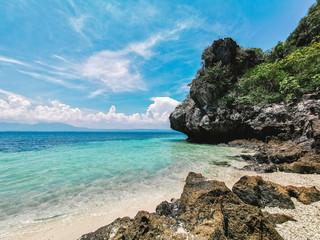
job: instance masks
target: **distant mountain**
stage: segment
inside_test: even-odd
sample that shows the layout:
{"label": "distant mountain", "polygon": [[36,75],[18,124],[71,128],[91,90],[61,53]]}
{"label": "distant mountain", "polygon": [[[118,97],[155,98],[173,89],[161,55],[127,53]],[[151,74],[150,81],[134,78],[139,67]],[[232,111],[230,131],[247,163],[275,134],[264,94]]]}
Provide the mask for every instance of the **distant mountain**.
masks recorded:
{"label": "distant mountain", "polygon": [[10,123],[1,123],[0,121],[0,131],[92,131],[91,129],[85,128],[78,128],[67,124],[59,123],[46,123],[30,124]]}
{"label": "distant mountain", "polygon": [[90,132],[173,132],[173,130],[169,129],[95,129],[85,128],[75,127],[71,125],[60,123],[48,123],[28,124],[12,123],[8,123],[0,122],[0,132],[9,131],[51,131],[49,132],[59,131]]}

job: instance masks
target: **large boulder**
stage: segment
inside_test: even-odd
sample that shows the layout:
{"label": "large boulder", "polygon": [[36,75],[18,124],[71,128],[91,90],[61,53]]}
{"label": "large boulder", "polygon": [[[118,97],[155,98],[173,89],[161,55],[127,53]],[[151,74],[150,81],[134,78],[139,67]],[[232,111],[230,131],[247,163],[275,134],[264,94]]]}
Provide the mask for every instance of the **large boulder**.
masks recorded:
{"label": "large boulder", "polygon": [[277,207],[282,208],[291,209],[295,208],[294,204],[291,199],[291,197],[297,198],[297,200],[305,204],[309,204],[316,201],[320,201],[320,192],[314,187],[306,187],[284,186],[268,181],[263,180],[260,176],[243,176],[233,187],[232,191],[244,202],[251,205],[257,206],[261,208],[268,207]]}
{"label": "large boulder", "polygon": [[280,141],[274,141],[272,140],[267,143],[255,140],[235,140],[228,143],[229,146],[234,147],[241,147],[255,151],[255,153],[242,153],[239,157],[249,163],[241,169],[246,170],[252,170],[258,172],[271,172],[280,171],[305,174],[320,174],[320,155],[316,152],[320,149],[312,149],[312,144],[315,141],[305,141],[299,144],[289,141],[284,142]]}
{"label": "large boulder", "polygon": [[117,219],[112,223],[95,231],[95,232],[83,235],[80,239],[85,240],[124,239],[161,239],[165,240],[176,239],[195,239],[204,240],[209,239],[222,240],[233,239],[252,240],[269,239],[278,240],[283,239],[277,232],[269,221],[265,219],[264,215],[259,208],[245,203],[222,182],[205,180],[201,174],[193,173],[189,173],[181,198],[173,202],[163,202],[157,208],[155,213],[150,213],[145,211],[141,211],[132,219],[127,217]]}

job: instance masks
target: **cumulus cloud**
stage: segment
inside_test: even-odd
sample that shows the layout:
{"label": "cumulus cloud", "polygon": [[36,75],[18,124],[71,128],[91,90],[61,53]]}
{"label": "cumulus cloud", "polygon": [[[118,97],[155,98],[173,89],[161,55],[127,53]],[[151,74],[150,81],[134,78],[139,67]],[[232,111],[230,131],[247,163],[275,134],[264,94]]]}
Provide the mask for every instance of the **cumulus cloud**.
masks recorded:
{"label": "cumulus cloud", "polygon": [[52,101],[46,105],[35,105],[28,99],[22,96],[0,89],[0,121],[5,122],[13,122],[33,124],[41,122],[57,122],[69,124],[78,127],[83,127],[99,129],[111,129],[115,128],[119,129],[158,128],[169,128],[169,123],[168,118],[170,114],[179,103],[178,101],[168,97],[155,97],[151,99],[153,103],[149,105],[145,113],[137,113],[129,115],[122,113],[118,113],[115,106],[111,106],[108,112],[103,112],[89,113],[88,111],[77,108],[73,108],[56,100]]}

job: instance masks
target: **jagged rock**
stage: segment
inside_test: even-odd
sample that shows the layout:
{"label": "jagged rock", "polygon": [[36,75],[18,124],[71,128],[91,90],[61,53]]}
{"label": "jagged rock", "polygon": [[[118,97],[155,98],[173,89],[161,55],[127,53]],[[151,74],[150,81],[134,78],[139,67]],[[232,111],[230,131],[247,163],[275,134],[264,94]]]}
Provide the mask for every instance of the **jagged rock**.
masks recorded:
{"label": "jagged rock", "polygon": [[254,150],[257,153],[253,154],[242,154],[238,157],[250,163],[250,164],[244,167],[243,166],[243,170],[250,170],[258,172],[271,172],[280,171],[296,173],[307,174],[320,173],[320,155],[313,149],[309,146],[298,144],[298,145],[291,141],[287,142],[271,141],[268,143],[264,143],[260,141],[254,140],[250,141],[246,140],[236,140],[229,143],[228,145],[234,147],[242,147]]}
{"label": "jagged rock", "polygon": [[[254,142],[250,143],[255,145],[255,147],[256,153],[252,155],[252,154],[248,155],[244,154],[241,155],[242,159],[260,164],[274,164],[291,163],[295,162],[301,158],[311,150],[311,148],[304,146],[298,145],[290,141],[290,142],[271,141],[267,143],[260,142],[256,141],[252,141]],[[241,141],[238,139],[237,143],[241,145]],[[243,142],[248,146],[248,140]],[[234,142],[229,145],[234,147]]]}
{"label": "jagged rock", "polygon": [[205,239],[259,239],[260,237],[268,239],[282,239],[277,233],[270,229],[270,225],[264,220],[259,209],[243,203],[234,193],[229,190],[223,182],[215,181],[205,181],[201,175],[190,173],[187,179],[181,198],[181,203],[185,210],[179,219],[183,221],[187,230],[191,231],[197,235],[205,237]]}
{"label": "jagged rock", "polygon": [[270,142],[268,144],[264,144],[260,151],[253,155],[252,155],[250,160],[260,164],[271,163],[276,164],[287,163],[291,163],[296,161],[306,154],[311,149],[297,145],[291,142],[282,142],[278,143]]}
{"label": "jagged rock", "polygon": [[281,185],[276,184],[271,182],[265,181],[259,176],[243,176],[238,182],[233,185],[232,191],[243,201],[248,204],[256,206],[263,208],[267,206],[270,207],[277,207],[289,209],[294,209],[294,204],[290,198],[290,196]]}
{"label": "jagged rock", "polygon": [[267,142],[273,139],[284,141],[292,140],[294,143],[307,148],[313,148],[320,152],[320,91],[316,90],[311,93],[307,93],[302,97],[286,103],[270,104],[263,107],[253,106],[248,106],[234,102],[229,104],[223,104],[219,102],[228,91],[233,88],[238,79],[245,71],[261,62],[259,55],[254,49],[244,49],[238,45],[235,41],[230,38],[215,40],[212,45],[205,50],[202,56],[204,63],[202,69],[199,70],[197,75],[190,85],[190,93],[187,97],[172,113],[169,118],[172,129],[185,133],[190,141],[212,143],[225,143],[237,139],[250,139],[254,138]]}
{"label": "jagged rock", "polygon": [[159,215],[161,215],[172,218],[176,218],[182,214],[182,209],[180,206],[181,202],[180,200],[176,200],[178,201],[170,202],[164,201],[156,207],[156,213]]}
{"label": "jagged rock", "polygon": [[201,174],[189,173],[180,199],[171,203],[167,202],[161,203],[157,208],[156,213],[149,213],[145,211],[140,211],[133,219],[127,218],[117,219],[112,223],[99,229],[95,232],[83,235],[80,240],[124,239],[182,239],[215,239],[219,240],[236,239],[250,240],[271,239],[276,240],[282,238],[264,216],[259,208],[251,205],[246,204],[222,182],[216,181],[206,181]]}
{"label": "jagged rock", "polygon": [[314,187],[300,187],[290,186],[286,186],[285,189],[291,197],[298,198],[296,199],[304,204],[309,204],[320,200],[320,191],[319,191]]}
{"label": "jagged rock", "polygon": [[297,161],[293,163],[289,164],[283,164],[280,166],[282,171],[289,172],[307,174],[313,174],[315,173],[320,174],[320,158],[319,154],[309,153],[308,153]]}
{"label": "jagged rock", "polygon": [[288,221],[296,221],[292,216],[280,213],[271,214],[268,212],[263,212],[264,217],[275,227],[277,224],[281,224]]}
{"label": "jagged rock", "polygon": [[176,239],[179,240],[186,239],[184,234],[176,232],[179,227],[176,220],[171,218],[164,217],[158,216],[153,213],[150,213],[146,211],[139,211],[136,216],[132,219],[127,217],[123,218],[119,218],[112,223],[95,231],[95,232],[83,235],[80,239],[83,240],[96,240],[115,239],[113,240],[122,239],[134,239],[149,240],[153,239],[172,240]]}
{"label": "jagged rock", "polygon": [[[292,142],[280,148],[271,148],[267,146],[263,149],[259,149],[259,153],[249,159],[261,165],[246,167],[260,171],[273,171],[277,169],[289,172],[312,173],[320,173],[320,163],[311,158],[303,160],[304,155],[312,149],[312,155],[320,154],[320,87],[308,90],[304,90],[289,102],[268,104],[262,107],[243,104],[233,100],[241,96],[235,96],[238,80],[247,70],[263,62],[263,55],[259,49],[244,49],[231,38],[224,38],[213,42],[202,54],[202,67],[197,73],[190,85],[190,92],[186,99],[173,111],[169,118],[172,129],[186,134],[189,141],[204,143],[225,143],[238,139],[256,139],[267,143],[271,141]],[[280,44],[270,52],[279,56],[273,60],[280,59],[297,47],[304,46],[319,40],[319,23],[320,5],[318,0],[316,5],[310,8],[308,15],[300,21],[299,25],[284,44]],[[312,73],[308,78],[314,78]],[[240,85],[246,83],[240,82]]]}
{"label": "jagged rock", "polygon": [[213,42],[212,46],[211,46],[204,50],[203,54],[202,55],[202,59],[204,60],[205,68],[213,67],[214,63],[215,63],[220,61],[225,64],[235,64],[237,60],[238,53],[240,49],[238,45],[233,39],[229,38],[224,38]]}
{"label": "jagged rock", "polygon": [[[184,133],[188,136],[191,141],[199,142],[216,143],[227,142],[238,139],[250,139],[255,138],[267,142],[272,139],[283,141],[292,140],[295,144],[306,148],[320,150],[320,91],[315,93],[306,95],[297,102],[292,102],[277,104],[271,104],[264,107],[246,107],[239,105],[228,107],[214,107],[216,103],[207,104],[205,108],[198,104],[189,96],[170,116],[171,128]],[[205,98],[205,93],[201,92],[202,98]]]}
{"label": "jagged rock", "polygon": [[[249,137],[250,131],[246,124],[243,124],[244,116],[240,110],[225,107],[221,107],[217,104],[217,100],[224,96],[233,86],[237,81],[239,76],[248,69],[262,62],[261,57],[256,49],[244,49],[237,44],[232,38],[224,38],[213,42],[212,46],[208,47],[203,53],[202,58],[204,61],[203,68],[198,71],[198,76],[191,82],[190,93],[187,98],[170,116],[171,127],[175,130],[180,131],[188,135],[190,140],[200,142],[224,142],[230,140],[231,131],[234,136],[240,136],[246,132]],[[242,109],[249,115],[254,113],[250,110]]]}
{"label": "jagged rock", "polygon": [[304,187],[284,186],[268,181],[263,180],[260,176],[243,176],[233,187],[233,192],[244,202],[256,206],[263,208],[267,206],[270,207],[277,207],[282,208],[291,209],[295,208],[294,204],[290,198],[293,197],[297,198],[299,201],[305,204],[310,204],[311,202],[320,201],[320,192],[314,187]]}
{"label": "jagged rock", "polygon": [[279,171],[283,171],[283,168],[282,168],[275,164],[269,163],[271,164],[253,164],[244,166],[241,170],[250,171],[254,171],[258,173],[270,173]]}

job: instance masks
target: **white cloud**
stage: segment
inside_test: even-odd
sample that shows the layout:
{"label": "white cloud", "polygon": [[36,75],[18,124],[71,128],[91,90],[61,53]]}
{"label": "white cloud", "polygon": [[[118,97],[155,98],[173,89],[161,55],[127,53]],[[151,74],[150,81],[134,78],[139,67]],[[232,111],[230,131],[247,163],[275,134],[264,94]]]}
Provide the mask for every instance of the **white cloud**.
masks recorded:
{"label": "white cloud", "polygon": [[117,113],[115,106],[111,106],[107,113],[102,112],[90,113],[89,111],[78,108],[73,108],[56,100],[52,101],[47,105],[36,105],[26,98],[22,96],[0,89],[0,93],[3,95],[0,99],[0,121],[5,122],[10,122],[27,123],[32,124],[42,122],[59,122],[69,124],[78,127],[83,127],[101,129],[111,129],[115,128],[119,129],[156,128],[169,128],[169,123],[168,118],[170,114],[179,103],[178,101],[168,97],[155,97],[151,99],[154,102],[148,106],[146,113],[137,113],[129,115],[122,113]]}
{"label": "white cloud", "polygon": [[157,16],[159,16],[162,14],[161,9],[154,4],[149,1],[136,1],[131,3],[129,2],[123,3],[120,1],[108,1],[105,6],[108,15],[112,16],[113,20],[123,21],[123,19],[126,19],[126,24],[133,26],[133,25],[137,25],[146,24],[146,22],[155,20]]}
{"label": "white cloud", "polygon": [[69,17],[69,22],[71,27],[74,31],[78,33],[92,46],[92,44],[90,40],[84,32],[85,22],[88,17],[84,15],[82,15],[78,17]]}
{"label": "white cloud", "polygon": [[75,89],[82,89],[82,87],[67,82],[67,81],[50,76],[42,74],[41,74],[34,72],[24,71],[20,71],[20,72],[33,77],[40,79],[57,84],[68,88]]}
{"label": "white cloud", "polygon": [[82,36],[83,34],[83,32],[82,31],[84,27],[85,19],[86,21],[86,16],[82,16],[78,17],[70,17],[69,22],[70,20],[70,24],[74,31],[75,31],[81,34]]}
{"label": "white cloud", "polygon": [[90,95],[89,93],[88,98],[93,98],[104,93],[106,91],[103,89],[98,89],[92,92],[90,92]]}
{"label": "white cloud", "polygon": [[[97,53],[88,58],[86,62],[80,67],[82,75],[88,79],[91,79],[99,83],[107,89],[111,89],[114,92],[121,92],[139,90],[146,90],[146,87],[142,77],[138,70],[138,68],[135,63],[137,59],[134,55],[139,55],[145,59],[149,59],[153,56],[152,48],[157,44],[162,41],[176,40],[179,36],[177,34],[185,29],[192,27],[194,23],[192,19],[188,19],[183,22],[177,23],[175,28],[163,31],[150,37],[144,41],[132,43],[123,49],[122,50],[114,51],[105,50]],[[94,93],[88,96],[92,97],[99,95]],[[63,59],[61,60],[65,61],[67,60]]]}
{"label": "white cloud", "polygon": [[[31,106],[31,102],[25,98],[21,96],[14,94],[8,94],[6,100],[0,99],[0,119],[7,120],[11,120],[11,119],[15,121],[20,122],[19,119],[22,118],[28,118],[29,116],[29,107]],[[35,122],[29,121],[29,123],[33,123]]]}
{"label": "white cloud", "polygon": [[133,63],[131,59],[127,58],[120,52],[102,51],[91,56],[82,67],[82,75],[87,78],[96,81],[101,84],[104,88],[110,89],[114,92],[118,92],[138,90],[145,90],[145,85],[139,72],[134,69]]}
{"label": "white cloud", "polygon": [[171,98],[167,97],[155,97],[150,99],[155,102],[149,106],[146,113],[146,117],[150,119],[158,119],[165,122],[166,121],[167,121],[170,114],[175,108],[179,103],[179,102]]}
{"label": "white cloud", "polygon": [[[197,17],[192,16],[175,23],[174,27],[170,29],[165,29],[154,34],[143,41],[137,42],[132,42],[128,44],[121,49],[113,51],[109,50],[105,50],[95,53],[83,60],[76,62],[65,57],[53,54],[50,62],[38,61],[32,61],[31,65],[8,57],[0,56],[0,61],[16,65],[21,65],[22,69],[18,69],[18,71],[29,76],[66,87],[72,89],[85,89],[92,92],[87,93],[88,98],[93,98],[107,91],[120,92],[127,92],[147,90],[147,85],[139,68],[143,64],[154,55],[153,48],[161,42],[175,40],[179,39],[179,34],[184,30],[197,26]],[[70,17],[69,21],[74,30],[82,35],[87,17],[84,15],[78,15],[81,17]],[[148,14],[156,14],[153,8],[148,8]],[[71,6],[75,7],[74,2],[68,1]],[[100,89],[93,92],[92,89]]]}
{"label": "white cloud", "polygon": [[[165,30],[151,36],[143,41],[130,43],[122,49],[114,51],[105,50],[95,53],[82,62],[73,62],[64,57],[55,54],[51,54],[54,59],[60,61],[52,64],[42,61],[33,61],[33,65],[29,65],[14,59],[0,56],[0,61],[22,65],[29,67],[28,71],[23,70],[18,71],[29,76],[74,89],[83,89],[82,85],[87,86],[86,82],[98,88],[98,90],[89,93],[87,97],[92,98],[110,90],[114,92],[130,92],[140,90],[146,90],[147,86],[139,70],[139,65],[153,56],[152,48],[160,42],[164,41],[177,40],[180,32],[187,28],[191,28],[194,24],[193,20],[188,19],[182,22],[178,22],[173,29]],[[84,18],[74,21],[74,28],[81,31]],[[139,55],[144,60],[139,59]]]}
{"label": "white cloud", "polygon": [[130,53],[132,52],[137,54],[145,58],[145,59],[149,59],[152,55],[152,53],[151,48],[155,46],[159,41],[162,41],[166,38],[160,34],[152,36],[145,41],[141,42],[133,43],[128,46],[123,52],[126,53]]}
{"label": "white cloud", "polygon": [[2,56],[0,56],[0,61],[4,62],[17,64],[20,65],[27,66],[29,65],[25,63],[18,60]]}

